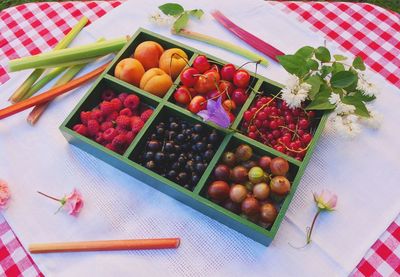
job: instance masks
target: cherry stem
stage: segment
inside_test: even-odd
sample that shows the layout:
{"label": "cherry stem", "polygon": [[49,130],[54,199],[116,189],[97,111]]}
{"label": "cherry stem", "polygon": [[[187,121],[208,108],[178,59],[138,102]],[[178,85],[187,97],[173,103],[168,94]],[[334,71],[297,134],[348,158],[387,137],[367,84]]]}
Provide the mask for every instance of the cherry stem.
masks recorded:
{"label": "cherry stem", "polygon": [[306,244],[310,244],[311,242],[311,237],[314,226],[317,218],[321,212],[321,211],[319,208],[318,211],[315,215],[313,219],[311,227],[308,229],[307,234],[307,240]]}
{"label": "cherry stem", "polygon": [[61,202],[61,199],[56,198],[48,195],[42,192],[38,191],[36,192],[46,197],[56,201]]}

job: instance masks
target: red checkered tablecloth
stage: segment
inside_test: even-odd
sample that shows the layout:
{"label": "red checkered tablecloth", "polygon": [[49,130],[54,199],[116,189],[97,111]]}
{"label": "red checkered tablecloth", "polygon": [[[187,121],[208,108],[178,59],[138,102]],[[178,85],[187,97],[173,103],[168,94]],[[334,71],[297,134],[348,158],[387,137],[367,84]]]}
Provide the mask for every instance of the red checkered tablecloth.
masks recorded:
{"label": "red checkered tablecloth", "polygon": [[[276,5],[285,12],[295,14],[299,20],[309,25],[311,29],[324,35],[327,40],[335,40],[341,47],[355,55],[359,55],[364,58],[367,65],[380,74],[389,82],[400,88],[400,15],[369,4],[301,2],[277,2],[267,1],[266,4]],[[9,78],[6,70],[7,60],[14,58],[35,54],[51,49],[77,21],[83,14],[93,21],[119,5],[122,1],[92,1],[90,2],[36,3],[22,5],[1,11],[0,16],[0,84],[6,82]],[[400,276],[400,215],[372,246],[353,272],[352,276]],[[0,276],[41,276],[40,271],[22,246],[4,218],[0,215]]]}

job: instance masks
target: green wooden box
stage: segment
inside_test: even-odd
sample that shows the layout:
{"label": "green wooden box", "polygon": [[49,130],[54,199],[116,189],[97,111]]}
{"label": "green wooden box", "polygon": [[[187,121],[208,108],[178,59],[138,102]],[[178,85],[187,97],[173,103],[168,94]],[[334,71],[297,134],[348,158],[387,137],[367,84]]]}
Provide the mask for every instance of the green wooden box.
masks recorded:
{"label": "green wooden box", "polygon": [[[167,38],[140,28],[115,58],[106,71],[100,76],[59,128],[70,143],[172,197],[262,244],[267,245],[272,241],[277,232],[295,192],[323,129],[327,118],[326,114],[321,114],[315,125],[313,139],[302,162],[275,150],[257,141],[251,139],[239,133],[229,131],[203,121],[196,115],[170,101],[176,86],[180,82],[179,77],[175,80],[174,84],[163,98],[152,95],[134,86],[115,78],[113,74],[116,65],[121,59],[131,56],[137,45],[143,41],[150,40],[158,42],[165,48],[178,47],[184,50],[188,55],[190,65],[197,55],[204,54],[210,59],[225,65],[227,62]],[[226,149],[231,149],[240,143],[246,143],[253,147],[255,153],[274,157],[281,156],[290,162],[290,176],[292,187],[290,192],[280,204],[278,216],[273,225],[266,229],[238,215],[231,212],[208,199],[206,195],[207,185],[211,177],[213,169]],[[165,114],[173,114],[188,121],[204,124],[208,128],[215,128],[223,139],[216,152],[197,185],[191,191],[165,178],[135,162],[134,159],[137,151],[143,147],[143,142],[150,129],[154,127],[154,123]],[[118,154],[87,138],[71,130],[73,125],[79,123],[80,111],[91,110],[101,102],[100,94],[103,88],[110,88],[118,92],[131,92],[139,96],[142,102],[154,108],[154,112],[123,155]],[[254,91],[261,90],[268,94],[278,93],[282,85],[261,76],[251,73],[254,83]],[[241,109],[232,125],[233,129],[240,126],[243,115],[256,96],[253,91]]]}

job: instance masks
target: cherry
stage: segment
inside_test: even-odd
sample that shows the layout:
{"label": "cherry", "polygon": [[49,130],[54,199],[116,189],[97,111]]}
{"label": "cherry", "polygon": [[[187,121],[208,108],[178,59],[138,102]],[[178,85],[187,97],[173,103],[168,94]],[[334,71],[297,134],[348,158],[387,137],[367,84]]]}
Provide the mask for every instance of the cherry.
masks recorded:
{"label": "cherry", "polygon": [[231,97],[234,102],[235,102],[237,106],[241,106],[245,103],[247,99],[247,95],[244,89],[240,88],[234,90]]}
{"label": "cherry", "polygon": [[306,145],[308,145],[312,139],[312,135],[308,133],[304,133],[301,138],[301,141]]}
{"label": "cherry", "polygon": [[245,111],[243,115],[244,120],[246,121],[250,121],[253,116],[253,113],[249,111]]}
{"label": "cherry", "polygon": [[192,97],[191,96],[190,92],[188,88],[184,86],[180,86],[174,93],[174,98],[177,103],[185,105],[190,103]]}
{"label": "cherry", "polygon": [[180,77],[181,81],[185,87],[193,87],[195,84],[198,78],[197,74],[198,75],[199,74],[198,70],[192,67],[187,67],[189,68],[184,69],[181,74]]}
{"label": "cherry", "polygon": [[249,84],[250,80],[250,74],[245,70],[241,69],[236,71],[233,77],[233,82],[237,87],[242,88],[247,88]]}
{"label": "cherry", "polygon": [[225,80],[221,80],[219,83],[218,87],[220,91],[228,94],[231,95],[235,88],[233,84],[230,82]]}
{"label": "cherry", "polygon": [[236,70],[235,66],[232,64],[227,64],[223,66],[220,73],[222,79],[228,81],[232,81]]}
{"label": "cherry", "polygon": [[198,95],[199,96],[195,96],[190,102],[188,106],[188,108],[192,113],[196,113],[197,114],[198,112],[207,108],[207,101],[205,97]]}
{"label": "cherry", "polygon": [[211,66],[206,57],[207,56],[202,55],[198,55],[193,62],[192,68],[193,67],[198,70],[199,73],[203,73],[210,69]]}
{"label": "cherry", "polygon": [[224,101],[227,99],[227,94],[219,91],[217,89],[214,89],[210,90],[207,94],[207,99],[211,99],[216,101],[219,98],[217,97],[221,97],[221,100]]}
{"label": "cherry", "polygon": [[198,93],[203,94],[207,92],[216,87],[220,79],[220,75],[219,74],[216,70],[210,69],[203,74],[199,76],[197,80],[194,85],[195,89]]}
{"label": "cherry", "polygon": [[234,101],[229,99],[228,99],[224,101],[223,101],[222,105],[225,110],[228,111],[228,112],[236,109],[236,105]]}
{"label": "cherry", "polygon": [[299,128],[303,129],[307,129],[307,128],[309,125],[309,121],[306,119],[300,119],[300,121],[298,123]]}

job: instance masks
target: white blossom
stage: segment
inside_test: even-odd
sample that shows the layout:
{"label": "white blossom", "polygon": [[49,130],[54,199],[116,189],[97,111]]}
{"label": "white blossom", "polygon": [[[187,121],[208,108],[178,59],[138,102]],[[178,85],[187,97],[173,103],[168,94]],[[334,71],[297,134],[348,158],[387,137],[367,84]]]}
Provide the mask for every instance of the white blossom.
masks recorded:
{"label": "white blossom", "polygon": [[334,111],[335,111],[336,114],[340,115],[344,115],[353,113],[355,110],[356,109],[354,105],[352,105],[346,104],[340,101],[337,105]]}
{"label": "white blossom", "polygon": [[352,105],[346,104],[342,102],[339,94],[335,93],[331,93],[331,95],[328,100],[330,104],[335,105],[336,105],[334,112],[339,115],[344,115],[353,113],[355,110],[356,109],[354,105]]}
{"label": "white blossom", "polygon": [[289,108],[296,108],[300,107],[302,102],[305,101],[312,86],[310,84],[306,83],[300,83],[300,81],[298,77],[294,75],[291,75],[289,79],[287,80],[287,84],[285,88],[282,89],[282,96],[283,100],[287,103]]}
{"label": "white blossom", "polygon": [[172,16],[162,14],[158,12],[154,13],[156,14],[149,15],[151,16],[149,18],[150,22],[154,23],[159,26],[168,26],[172,24],[175,18]]}
{"label": "white blossom", "polygon": [[372,96],[376,96],[378,93],[378,89],[376,85],[368,81],[366,75],[363,73],[359,72],[358,75],[358,81],[356,89],[361,91],[364,95],[372,97]]}
{"label": "white blossom", "polygon": [[358,122],[358,116],[357,116],[353,114],[350,114],[346,115],[336,115],[331,118],[331,121],[334,128],[339,134],[345,137],[352,138],[353,138],[359,134],[361,130],[360,124]]}
{"label": "white blossom", "polygon": [[331,93],[331,95],[328,100],[329,100],[329,103],[333,105],[335,105],[339,102],[341,102],[340,95],[336,93]]}
{"label": "white blossom", "polygon": [[360,121],[369,127],[374,129],[378,129],[380,126],[383,120],[383,118],[382,114],[379,113],[369,108],[368,109],[370,116],[371,117],[362,117]]}

